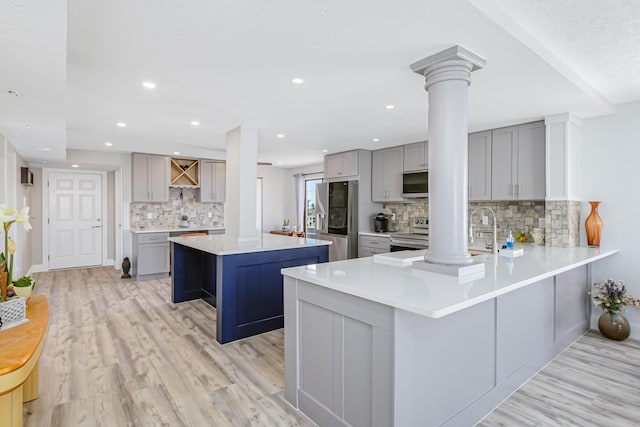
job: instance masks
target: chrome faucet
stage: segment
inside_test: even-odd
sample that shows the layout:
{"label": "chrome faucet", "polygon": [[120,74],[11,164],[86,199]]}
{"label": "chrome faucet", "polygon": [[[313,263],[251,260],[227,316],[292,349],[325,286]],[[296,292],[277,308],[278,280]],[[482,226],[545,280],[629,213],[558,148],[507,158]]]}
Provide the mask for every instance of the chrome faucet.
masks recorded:
{"label": "chrome faucet", "polygon": [[479,210],[485,210],[489,211],[492,215],[493,219],[493,243],[491,247],[493,254],[497,254],[497,224],[496,217],[494,212],[491,208],[483,206],[478,206],[472,211],[469,217],[469,242],[472,243],[474,242],[473,227],[472,220],[475,213]]}

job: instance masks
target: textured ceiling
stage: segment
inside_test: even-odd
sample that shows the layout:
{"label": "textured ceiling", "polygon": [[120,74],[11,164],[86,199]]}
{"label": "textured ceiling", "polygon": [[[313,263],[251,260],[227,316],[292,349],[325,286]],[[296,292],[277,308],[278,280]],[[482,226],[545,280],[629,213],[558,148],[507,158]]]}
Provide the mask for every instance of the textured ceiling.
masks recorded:
{"label": "textured ceiling", "polygon": [[564,60],[567,65],[577,71],[599,91],[615,104],[633,101],[640,99],[640,0],[496,0],[496,4],[505,10],[523,27],[537,38],[558,56]]}
{"label": "textured ceiling", "polygon": [[[422,78],[409,70],[409,64],[457,43],[486,58],[488,66],[472,74],[469,104],[469,128],[473,131],[539,119],[546,115],[570,111],[584,117],[611,113],[612,103],[640,99],[638,88],[638,48],[631,43],[637,39],[637,8],[630,2],[576,2],[528,1],[454,0],[352,1],[325,0],[317,2],[193,0],[189,2],[45,0],[13,0],[0,6],[0,50],[6,59],[0,70],[0,131],[9,138],[24,157],[35,164],[43,160],[64,160],[67,149],[125,152],[133,151],[224,158],[225,132],[239,125],[259,128],[259,160],[290,168],[322,161],[323,149],[334,152],[357,148],[373,149],[421,140],[427,138],[427,96]],[[140,86],[147,79],[158,85],[152,92]],[[293,76],[306,79],[303,85],[291,84]],[[8,89],[22,92],[20,99],[5,93]],[[600,10],[605,3],[616,3],[616,8]],[[128,123],[124,129],[114,126],[119,120]],[[193,128],[189,121],[198,120],[202,125]],[[392,111],[383,108],[390,103],[397,106]]]}

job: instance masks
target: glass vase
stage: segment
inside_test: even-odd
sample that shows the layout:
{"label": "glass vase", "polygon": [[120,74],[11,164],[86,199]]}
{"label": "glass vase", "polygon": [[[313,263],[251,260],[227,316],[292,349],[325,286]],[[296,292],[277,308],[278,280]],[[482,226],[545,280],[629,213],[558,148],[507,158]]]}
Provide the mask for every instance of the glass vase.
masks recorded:
{"label": "glass vase", "polygon": [[602,335],[610,339],[620,341],[627,339],[630,335],[630,325],[626,317],[618,312],[611,312],[605,311],[600,317],[598,321],[598,327]]}
{"label": "glass vase", "polygon": [[600,246],[600,242],[601,232],[603,224],[598,212],[598,207],[601,202],[599,201],[590,201],[591,207],[591,213],[587,218],[585,222],[585,227],[587,238],[588,245],[597,247]]}

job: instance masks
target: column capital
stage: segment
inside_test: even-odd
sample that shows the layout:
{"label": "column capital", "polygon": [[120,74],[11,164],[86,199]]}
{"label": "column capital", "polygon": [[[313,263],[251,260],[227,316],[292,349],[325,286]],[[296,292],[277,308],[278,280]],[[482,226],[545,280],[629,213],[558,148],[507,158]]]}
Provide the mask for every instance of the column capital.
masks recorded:
{"label": "column capital", "polygon": [[418,74],[423,75],[426,80],[426,90],[430,85],[440,81],[451,80],[463,80],[470,84],[470,72],[483,68],[486,63],[485,59],[459,45],[456,45],[435,54],[422,59],[410,65],[411,70]]}

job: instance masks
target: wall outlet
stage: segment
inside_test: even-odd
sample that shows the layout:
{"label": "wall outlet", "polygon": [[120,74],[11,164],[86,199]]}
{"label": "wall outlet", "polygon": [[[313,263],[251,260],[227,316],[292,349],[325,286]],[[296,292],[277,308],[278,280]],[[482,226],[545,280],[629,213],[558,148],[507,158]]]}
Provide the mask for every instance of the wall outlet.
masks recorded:
{"label": "wall outlet", "polygon": [[482,217],[482,224],[484,225],[488,225],[488,216],[484,215]]}
{"label": "wall outlet", "polygon": [[212,218],[212,212],[208,212],[208,218]]}
{"label": "wall outlet", "polygon": [[149,220],[153,219],[153,214],[150,212],[149,211],[146,215],[147,219]]}

